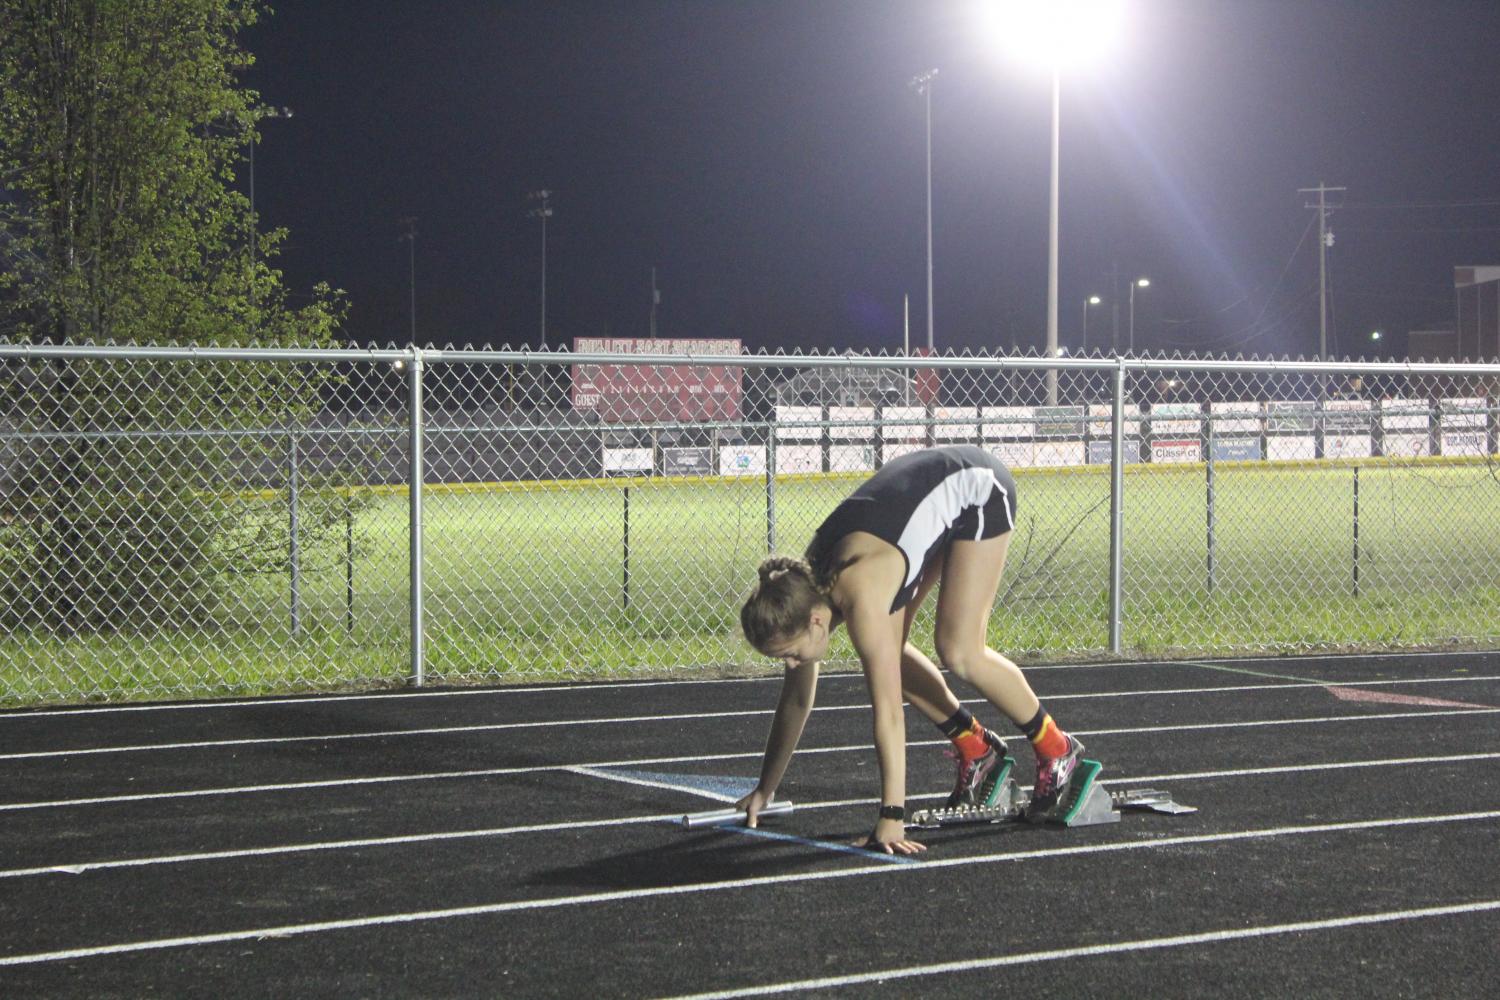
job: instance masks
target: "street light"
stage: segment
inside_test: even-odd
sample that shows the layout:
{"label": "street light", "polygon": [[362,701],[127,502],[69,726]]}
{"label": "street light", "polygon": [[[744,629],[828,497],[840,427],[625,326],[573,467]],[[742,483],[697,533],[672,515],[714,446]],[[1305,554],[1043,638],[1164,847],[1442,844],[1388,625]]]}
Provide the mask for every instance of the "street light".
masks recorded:
{"label": "street light", "polygon": [[931,122],[931,93],[932,83],[939,70],[935,68],[913,78],[909,84],[917,93],[925,98],[926,110],[926,180],[927,240],[927,343],[929,355],[933,348],[933,247],[932,224],[932,163]]}
{"label": "street light", "polygon": [[[1050,69],[1052,80],[1051,159],[1049,214],[1047,356],[1058,356],[1058,279],[1060,80],[1063,70],[1086,64],[1110,45],[1121,24],[1120,0],[997,0],[980,9],[990,22],[989,30],[998,37],[1014,59]],[[1057,370],[1047,371],[1048,404],[1057,404]]]}
{"label": "street light", "polygon": [[1129,297],[1128,353],[1133,354],[1134,350],[1133,340],[1134,322],[1134,307],[1136,288],[1144,289],[1150,287],[1150,280],[1145,277],[1140,277],[1131,283]]}
{"label": "street light", "polygon": [[536,205],[528,211],[528,216],[541,219],[542,245],[540,347],[545,351],[547,344],[546,307],[546,278],[547,264],[546,223],[553,213],[549,205],[549,200],[553,192],[545,189],[529,193],[528,199]]}
{"label": "street light", "polygon": [[1089,307],[1101,304],[1101,297],[1097,295],[1091,295],[1084,301],[1083,308],[1082,349],[1082,353],[1086,355],[1088,347],[1087,342],[1087,335],[1088,313]]}

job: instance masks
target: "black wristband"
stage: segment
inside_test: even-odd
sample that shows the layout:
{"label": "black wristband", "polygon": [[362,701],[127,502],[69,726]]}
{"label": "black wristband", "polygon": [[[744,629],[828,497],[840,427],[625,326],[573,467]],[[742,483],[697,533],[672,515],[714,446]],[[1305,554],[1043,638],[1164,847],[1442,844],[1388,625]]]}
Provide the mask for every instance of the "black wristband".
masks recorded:
{"label": "black wristband", "polygon": [[905,815],[904,807],[899,805],[882,805],[879,811],[879,818],[883,820],[899,820],[904,821]]}

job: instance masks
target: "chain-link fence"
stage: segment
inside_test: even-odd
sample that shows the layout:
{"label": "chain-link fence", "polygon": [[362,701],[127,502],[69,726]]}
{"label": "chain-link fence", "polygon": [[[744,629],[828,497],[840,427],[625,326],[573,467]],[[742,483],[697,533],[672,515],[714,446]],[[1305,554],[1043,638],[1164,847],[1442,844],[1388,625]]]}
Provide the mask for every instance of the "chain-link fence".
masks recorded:
{"label": "chain-link fence", "polygon": [[1500,365],[1332,364],[1164,359],[589,354],[407,350],[300,351],[0,346],[0,699],[9,704],[366,686],[720,671],[761,666],[737,634],[738,605],[766,551],[800,552],[833,505],[887,460],[914,449],[967,441],[995,452],[1016,471],[1020,521],[991,628],[991,644],[1024,659],[1493,644],[1500,635],[1500,501],[1495,394]]}

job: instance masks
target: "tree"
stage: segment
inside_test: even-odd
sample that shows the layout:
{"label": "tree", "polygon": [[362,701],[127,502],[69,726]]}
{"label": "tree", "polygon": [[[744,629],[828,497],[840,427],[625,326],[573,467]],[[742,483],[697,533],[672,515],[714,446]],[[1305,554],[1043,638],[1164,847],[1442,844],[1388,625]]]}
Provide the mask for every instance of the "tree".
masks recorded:
{"label": "tree", "polygon": [[[261,234],[233,180],[265,109],[238,77],[253,61],[236,40],[260,16],[256,0],[0,0],[0,337],[26,343],[75,343],[317,346],[332,343],[344,313],[342,294],[320,283],[305,306],[290,309],[280,273],[272,267],[284,229]],[[325,377],[287,367],[240,365],[128,365],[78,360],[25,366],[0,382],[0,420],[32,435],[24,465],[27,488],[7,492],[0,509],[12,530],[0,542],[0,598],[16,616],[68,630],[114,628],[167,615],[207,617],[221,594],[223,541],[234,515],[210,499],[226,469],[256,464],[252,446],[220,436],[164,438],[160,432],[213,424],[248,429],[294,418],[317,405]]]}

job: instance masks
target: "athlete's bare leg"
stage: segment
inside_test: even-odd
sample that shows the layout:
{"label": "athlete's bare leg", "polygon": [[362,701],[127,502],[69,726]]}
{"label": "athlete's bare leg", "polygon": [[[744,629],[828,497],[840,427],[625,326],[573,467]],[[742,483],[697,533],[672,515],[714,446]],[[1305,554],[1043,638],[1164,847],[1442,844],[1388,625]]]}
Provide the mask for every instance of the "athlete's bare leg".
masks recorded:
{"label": "athlete's bare leg", "polygon": [[1019,726],[1032,719],[1041,705],[1017,665],[986,645],[987,626],[1003,572],[1011,533],[993,538],[976,541],[953,541],[947,554],[938,598],[935,643],[941,662],[980,691],[982,695]]}
{"label": "athlete's bare leg", "polygon": [[960,709],[960,703],[949,687],[935,663],[908,640],[917,613],[943,573],[943,561],[941,557],[927,568],[912,601],[906,606],[902,634],[901,675],[904,698],[934,724],[942,725]]}

